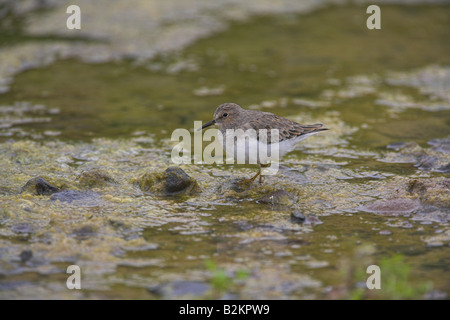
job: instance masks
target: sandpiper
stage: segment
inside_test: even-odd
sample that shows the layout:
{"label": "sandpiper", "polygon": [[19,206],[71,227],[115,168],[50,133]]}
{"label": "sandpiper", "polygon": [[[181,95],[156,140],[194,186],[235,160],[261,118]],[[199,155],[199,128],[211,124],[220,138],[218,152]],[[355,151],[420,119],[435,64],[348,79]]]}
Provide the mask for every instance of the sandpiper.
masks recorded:
{"label": "sandpiper", "polygon": [[[287,153],[293,150],[297,143],[317,133],[329,129],[323,128],[323,124],[303,125],[290,120],[276,115],[272,113],[254,110],[246,110],[234,103],[224,103],[217,108],[214,114],[213,119],[202,126],[201,130],[215,124],[218,128],[224,137],[223,144],[224,148],[226,147],[227,135],[235,130],[241,129],[245,131],[250,129],[256,132],[254,144],[251,142],[246,145],[246,150],[240,150],[245,152],[246,163],[258,163],[260,166],[258,173],[247,181],[251,183],[259,176],[260,184],[262,181],[261,168],[269,166],[269,163],[264,163],[259,159],[254,162],[250,162],[249,155],[249,148],[265,148],[269,147],[275,143],[278,143],[277,147],[278,157],[280,159]],[[276,139],[271,138],[271,129],[277,129],[277,135]],[[267,133],[266,138],[261,139],[260,132]],[[236,159],[236,148],[234,156]],[[235,142],[233,136],[233,143]]]}

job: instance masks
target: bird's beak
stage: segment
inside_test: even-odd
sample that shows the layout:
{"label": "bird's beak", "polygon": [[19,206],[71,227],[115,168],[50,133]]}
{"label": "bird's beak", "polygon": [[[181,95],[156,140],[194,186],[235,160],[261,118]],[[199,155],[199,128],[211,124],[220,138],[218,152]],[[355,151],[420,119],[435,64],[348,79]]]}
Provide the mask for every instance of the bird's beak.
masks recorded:
{"label": "bird's beak", "polygon": [[210,126],[216,123],[216,120],[212,120],[208,122],[202,126],[199,130],[201,130]]}

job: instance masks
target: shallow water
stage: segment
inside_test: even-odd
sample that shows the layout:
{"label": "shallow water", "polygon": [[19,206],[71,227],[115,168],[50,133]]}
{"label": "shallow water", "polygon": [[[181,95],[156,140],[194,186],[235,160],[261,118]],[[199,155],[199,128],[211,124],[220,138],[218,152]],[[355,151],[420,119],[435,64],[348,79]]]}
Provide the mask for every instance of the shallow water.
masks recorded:
{"label": "shallow water", "polygon": [[[365,26],[365,7],[351,6],[328,7],[308,13],[257,16],[230,23],[228,27],[185,48],[148,59],[132,59],[93,64],[74,59],[60,61],[16,75],[8,91],[0,96],[1,201],[0,216],[0,297],[5,298],[248,298],[252,299],[341,298],[402,298],[449,297],[450,195],[448,177],[450,121],[450,53],[450,6],[410,6],[386,5],[382,7],[382,30],[370,31]],[[216,106],[230,100],[245,107],[272,112],[303,123],[323,123],[332,130],[306,140],[284,158],[281,172],[244,192],[234,192],[231,180],[250,176],[256,169],[246,166],[182,165],[183,169],[198,181],[202,193],[172,197],[142,191],[137,185],[144,173],[158,174],[170,166],[171,132],[176,128],[192,128],[194,120],[210,121]],[[57,187],[82,193],[79,201],[56,201],[50,197],[17,192],[27,181],[40,175]],[[367,280],[366,267],[372,264],[382,265],[382,281],[397,279],[399,285],[393,289],[386,281],[378,293],[360,287]],[[285,206],[263,205],[256,200],[278,189],[289,191],[296,200]],[[74,263],[82,268],[82,290],[74,292],[66,289],[66,267]],[[81,173],[95,169],[103,170],[112,179],[88,184]],[[291,219],[293,210],[318,217],[319,221],[301,224]],[[30,259],[24,250],[33,251]]]}

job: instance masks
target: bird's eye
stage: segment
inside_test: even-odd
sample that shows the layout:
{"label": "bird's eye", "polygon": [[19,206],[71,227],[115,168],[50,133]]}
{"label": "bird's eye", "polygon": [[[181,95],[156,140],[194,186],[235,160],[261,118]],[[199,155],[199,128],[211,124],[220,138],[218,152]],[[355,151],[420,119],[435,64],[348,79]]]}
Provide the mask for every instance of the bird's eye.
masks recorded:
{"label": "bird's eye", "polygon": [[229,114],[227,113],[223,113],[222,117],[224,118],[228,117]]}

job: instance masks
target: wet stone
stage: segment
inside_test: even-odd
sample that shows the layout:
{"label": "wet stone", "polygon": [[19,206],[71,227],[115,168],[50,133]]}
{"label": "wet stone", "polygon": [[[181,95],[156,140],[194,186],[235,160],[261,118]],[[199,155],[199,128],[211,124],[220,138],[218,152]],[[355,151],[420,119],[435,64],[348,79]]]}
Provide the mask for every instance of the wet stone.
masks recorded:
{"label": "wet stone", "polygon": [[79,228],[73,230],[72,233],[78,240],[86,240],[96,235],[96,232],[93,227],[88,225],[89,226],[83,226]]}
{"label": "wet stone", "polygon": [[261,198],[257,200],[258,203],[274,205],[289,206],[293,205],[295,202],[295,196],[288,192],[284,190],[277,190],[267,194]]}
{"label": "wet stone", "polygon": [[446,178],[435,178],[431,179],[421,180],[416,179],[408,181],[407,191],[412,195],[417,195],[423,204],[432,205],[437,207],[446,209],[450,208],[450,179]]}
{"label": "wet stone", "polygon": [[20,192],[22,193],[26,192],[31,193],[37,195],[51,195],[55,193],[57,193],[61,191],[58,187],[52,185],[44,179],[40,177],[36,177],[36,178],[31,179],[21,188]]}

